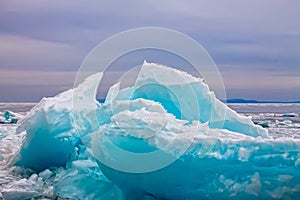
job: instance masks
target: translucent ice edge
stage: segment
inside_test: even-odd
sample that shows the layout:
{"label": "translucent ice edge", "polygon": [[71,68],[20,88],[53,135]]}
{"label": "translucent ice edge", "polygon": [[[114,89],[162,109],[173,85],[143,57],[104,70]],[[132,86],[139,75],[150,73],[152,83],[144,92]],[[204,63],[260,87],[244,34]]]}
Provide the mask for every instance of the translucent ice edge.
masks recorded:
{"label": "translucent ice edge", "polygon": [[[250,118],[241,116],[218,100],[203,81],[184,72],[156,64],[144,62],[135,84],[130,88],[120,89],[119,82],[110,88],[105,102],[102,106],[95,100],[97,85],[102,77],[101,73],[92,75],[76,88],[62,93],[52,98],[45,98],[31,110],[29,114],[22,120],[18,133],[26,132],[22,147],[11,163],[32,169],[38,172],[59,167],[65,167],[65,176],[58,176],[59,181],[54,182],[54,193],[62,197],[80,199],[85,196],[91,199],[140,199],[144,198],[153,199],[202,199],[279,198],[295,198],[299,195],[300,187],[299,157],[300,147],[300,140],[288,138],[272,138],[267,135],[267,131],[261,127],[253,124]],[[127,151],[138,153],[161,150],[171,157],[175,157],[176,161],[162,169],[147,173],[132,173],[120,171],[94,158],[91,154],[97,155],[105,153],[108,158],[119,159],[121,164],[130,166],[132,160],[114,154],[108,147],[107,140],[103,140],[104,136],[115,145]],[[78,95],[81,103],[92,106],[73,109],[74,94]]]}

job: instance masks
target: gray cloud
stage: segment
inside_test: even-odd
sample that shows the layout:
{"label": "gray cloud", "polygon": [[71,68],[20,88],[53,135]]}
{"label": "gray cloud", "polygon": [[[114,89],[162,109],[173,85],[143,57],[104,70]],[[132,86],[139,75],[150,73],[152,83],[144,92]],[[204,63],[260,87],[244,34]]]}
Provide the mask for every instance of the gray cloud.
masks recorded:
{"label": "gray cloud", "polygon": [[1,68],[12,69],[36,69],[48,71],[55,70],[68,70],[70,66],[75,66],[73,65],[79,62],[78,57],[82,59],[80,52],[77,48],[71,45],[62,43],[54,42],[48,42],[48,41],[31,38],[6,34],[0,34],[0,52]]}
{"label": "gray cloud", "polygon": [[[300,99],[300,94],[294,91],[300,89],[298,78],[300,77],[300,27],[297,21],[300,17],[299,7],[300,2],[296,0],[286,1],[274,0],[258,1],[240,1],[236,0],[224,1],[185,1],[175,2],[170,0],[162,1],[102,1],[95,0],[87,1],[82,0],[70,1],[46,0],[2,0],[0,4],[0,70],[2,74],[1,88],[8,91],[13,81],[3,77],[13,70],[20,78],[28,76],[32,79],[41,80],[37,77],[53,76],[58,72],[76,72],[84,58],[97,44],[113,34],[132,28],[147,26],[157,26],[175,29],[187,34],[204,46],[215,61],[223,75],[229,97],[258,98],[256,99],[273,98],[280,100]],[[126,71],[130,65],[136,65],[145,57],[154,62],[161,62],[177,67],[175,62],[168,61],[158,54],[152,53],[147,56],[143,55],[127,57],[116,62],[114,70],[119,71]],[[50,79],[44,78],[44,87],[49,86],[49,94],[53,94],[73,81],[69,77],[57,76],[56,86],[52,85]],[[34,81],[28,86],[24,86],[20,83],[19,88],[28,88],[32,100],[36,100],[47,92],[38,89],[43,81]],[[24,96],[17,92],[8,98],[1,91],[0,100],[22,101]],[[275,95],[270,92],[263,92],[281,88]],[[16,90],[18,81],[13,84]],[[25,73],[35,71],[32,75]],[[259,78],[256,84],[252,83]],[[258,86],[264,88],[258,90]]]}

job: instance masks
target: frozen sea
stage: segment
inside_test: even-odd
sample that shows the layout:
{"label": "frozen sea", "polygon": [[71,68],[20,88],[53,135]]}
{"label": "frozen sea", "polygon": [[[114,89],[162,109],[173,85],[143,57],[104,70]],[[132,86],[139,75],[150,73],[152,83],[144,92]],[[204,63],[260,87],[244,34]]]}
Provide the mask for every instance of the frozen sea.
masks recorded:
{"label": "frozen sea", "polygon": [[275,138],[285,136],[285,137],[298,138],[300,137],[300,104],[269,104],[264,103],[260,104],[228,104],[230,107],[239,113],[245,115],[252,117],[253,122],[261,125],[265,125],[269,131],[269,135]]}
{"label": "frozen sea", "polygon": [[[50,175],[46,173],[38,175],[27,175],[31,173],[17,167],[8,167],[8,163],[12,157],[20,147],[22,142],[23,134],[16,134],[16,129],[19,124],[0,124],[0,200],[6,195],[6,199],[60,199],[60,197],[53,195],[51,183],[44,177]],[[269,130],[269,135],[275,138],[279,137],[283,137],[299,139],[300,137],[300,104],[238,104],[228,104],[232,109],[243,115],[251,116],[254,123],[261,125]],[[6,110],[8,110],[24,115],[36,104],[32,103],[0,103],[0,113],[2,113]]]}

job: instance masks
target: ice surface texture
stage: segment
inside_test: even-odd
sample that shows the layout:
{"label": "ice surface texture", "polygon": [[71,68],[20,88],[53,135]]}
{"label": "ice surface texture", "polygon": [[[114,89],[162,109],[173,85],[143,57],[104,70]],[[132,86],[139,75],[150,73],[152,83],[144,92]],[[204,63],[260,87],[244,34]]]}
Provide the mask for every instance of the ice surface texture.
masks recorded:
{"label": "ice surface texture", "polygon": [[[300,190],[300,161],[299,157],[300,139],[273,138],[268,136],[267,131],[261,127],[253,124],[249,117],[241,116],[218,100],[203,81],[184,72],[156,64],[144,62],[135,84],[131,87],[120,89],[120,82],[111,87],[103,105],[98,104],[95,99],[97,85],[102,77],[101,73],[92,75],[76,88],[62,93],[52,98],[45,98],[31,110],[22,122],[17,132],[26,132],[22,147],[12,163],[33,169],[38,172],[57,167],[65,167],[66,171],[57,173],[58,181],[54,185],[55,194],[68,198],[81,199],[85,196],[89,199],[188,199],[237,199],[246,198],[251,199],[260,198],[297,198]],[[80,106],[72,107],[75,93]],[[155,157],[155,152],[160,152],[159,157]]]}

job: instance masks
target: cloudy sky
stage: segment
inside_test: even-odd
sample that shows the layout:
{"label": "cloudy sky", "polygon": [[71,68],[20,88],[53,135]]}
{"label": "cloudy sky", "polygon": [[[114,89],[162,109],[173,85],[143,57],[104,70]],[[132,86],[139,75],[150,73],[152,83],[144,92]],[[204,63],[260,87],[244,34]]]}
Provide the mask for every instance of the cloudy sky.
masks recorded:
{"label": "cloudy sky", "polygon": [[[300,1],[296,0],[284,1],[280,0],[224,1],[169,1],[135,0],[128,1],[74,0],[0,0],[0,102],[28,102],[37,101],[44,96],[51,96],[72,86],[74,81],[74,77],[83,60],[96,45],[112,35],[130,29],[142,27],[162,27],[177,30],[193,38],[206,49],[217,65],[223,77],[228,98],[242,98],[249,99],[291,101],[300,99]],[[133,54],[119,60],[114,70],[122,72],[127,70],[125,66],[140,63],[145,59],[155,62],[169,63],[176,67],[176,63],[162,54],[150,52],[148,56],[146,52],[138,54]]]}

